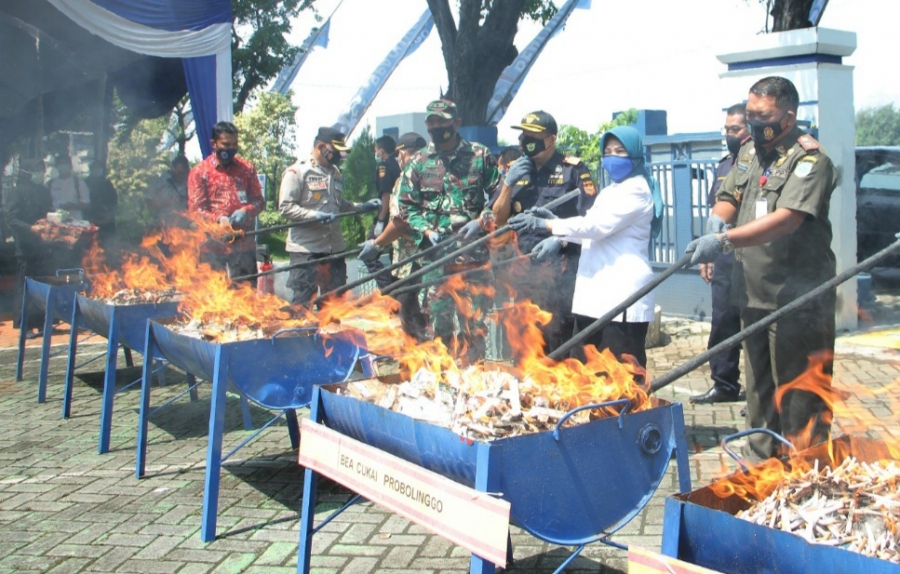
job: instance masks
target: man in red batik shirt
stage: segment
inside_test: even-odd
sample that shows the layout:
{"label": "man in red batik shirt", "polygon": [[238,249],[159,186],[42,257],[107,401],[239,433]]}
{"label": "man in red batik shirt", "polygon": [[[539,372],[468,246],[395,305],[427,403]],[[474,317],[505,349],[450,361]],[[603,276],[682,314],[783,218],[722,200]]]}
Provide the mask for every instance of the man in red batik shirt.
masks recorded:
{"label": "man in red batik shirt", "polygon": [[[191,170],[188,179],[188,211],[208,221],[217,222],[227,229],[250,231],[254,229],[256,216],[264,209],[265,202],[254,166],[246,160],[237,157],[239,132],[233,123],[221,121],[213,126],[211,144],[214,152]],[[230,276],[235,277],[256,273],[256,243],[252,237],[241,237],[229,245],[231,251],[224,256]]]}

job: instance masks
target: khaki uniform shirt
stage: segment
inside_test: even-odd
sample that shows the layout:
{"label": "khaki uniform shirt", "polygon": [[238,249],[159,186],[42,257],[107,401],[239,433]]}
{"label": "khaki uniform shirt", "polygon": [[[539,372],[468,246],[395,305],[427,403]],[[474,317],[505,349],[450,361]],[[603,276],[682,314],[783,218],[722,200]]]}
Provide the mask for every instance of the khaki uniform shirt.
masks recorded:
{"label": "khaki uniform shirt", "polygon": [[[353,210],[357,205],[343,198],[343,184],[341,172],[337,167],[319,165],[314,159],[298,160],[285,171],[281,184],[279,196],[279,212],[290,221],[301,221],[314,218],[315,212],[336,213]],[[337,253],[346,249],[339,219],[329,224],[313,223],[289,229],[286,245],[287,252],[306,253]]]}
{"label": "khaki uniform shirt", "polygon": [[735,165],[717,194],[717,201],[727,201],[739,209],[736,224],[740,226],[781,208],[802,212],[808,215],[796,232],[759,246],[735,249],[734,296],[739,306],[770,310],[779,308],[835,276],[835,257],[831,249],[832,232],[829,217],[830,198],[837,184],[837,175],[833,164],[815,139],[796,128],[781,142],[762,157],[752,141],[745,143],[739,151]]}

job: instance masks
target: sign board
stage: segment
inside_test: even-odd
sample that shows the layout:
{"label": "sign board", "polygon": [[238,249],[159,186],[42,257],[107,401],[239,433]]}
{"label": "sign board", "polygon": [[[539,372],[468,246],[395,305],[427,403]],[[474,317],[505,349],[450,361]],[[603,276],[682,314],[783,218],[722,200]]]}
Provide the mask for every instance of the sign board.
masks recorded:
{"label": "sign board", "polygon": [[695,565],[667,556],[634,546],[628,546],[628,574],[723,574],[720,572]]}
{"label": "sign board", "polygon": [[371,501],[392,511],[497,565],[505,567],[510,506],[508,502],[457,483],[445,477],[339,433],[306,418],[303,422],[299,455],[299,463],[307,468],[324,475],[356,492]]}

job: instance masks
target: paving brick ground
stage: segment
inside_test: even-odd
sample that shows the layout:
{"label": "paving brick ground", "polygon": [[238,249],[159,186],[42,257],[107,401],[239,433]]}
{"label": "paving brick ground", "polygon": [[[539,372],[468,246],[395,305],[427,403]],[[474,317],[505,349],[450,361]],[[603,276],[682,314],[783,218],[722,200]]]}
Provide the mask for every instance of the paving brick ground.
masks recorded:
{"label": "paving brick ground", "polygon": [[[0,572],[108,572],[173,573],[235,572],[295,572],[302,476],[283,426],[272,427],[227,463],[222,475],[218,540],[205,545],[199,537],[208,413],[208,387],[202,388],[196,404],[183,398],[151,419],[148,477],[138,480],[134,474],[138,388],[129,389],[116,396],[111,453],[100,455],[96,451],[102,378],[94,364],[78,372],[72,418],[61,419],[64,355],[52,359],[47,403],[36,404],[37,348],[28,348],[24,381],[14,381],[15,349],[0,349]],[[314,538],[315,572],[466,573],[469,559],[465,551],[367,502],[351,508]],[[743,428],[739,403],[710,406],[685,406],[693,484],[704,484],[731,465],[718,446],[719,438]],[[893,350],[877,350],[839,343],[836,367],[837,385],[859,383],[877,390],[900,377],[900,354]],[[661,374],[704,351],[708,324],[667,319],[665,345],[648,351],[652,373]],[[664,482],[643,511],[614,537],[618,542],[660,548],[663,502],[676,488],[675,468],[670,468]],[[508,572],[550,572],[566,558],[569,550],[539,541],[514,527],[515,564]],[[593,544],[571,565],[570,572],[624,572],[627,567],[624,551]],[[708,369],[702,368],[660,392],[662,398],[680,401],[708,387]],[[226,449],[249,434],[242,427],[236,398],[231,397],[228,407]],[[321,497],[318,513],[323,516],[349,498],[348,492],[332,484]],[[893,392],[863,403],[878,417],[893,416]],[[181,391],[183,376],[173,371],[167,375],[168,386],[154,391],[154,403]],[[899,322],[890,302],[873,311],[875,322]],[[86,357],[106,350],[98,336],[81,345],[79,356]],[[138,376],[138,371],[120,364],[119,381],[123,385]],[[255,425],[267,420],[265,410],[253,409]]]}

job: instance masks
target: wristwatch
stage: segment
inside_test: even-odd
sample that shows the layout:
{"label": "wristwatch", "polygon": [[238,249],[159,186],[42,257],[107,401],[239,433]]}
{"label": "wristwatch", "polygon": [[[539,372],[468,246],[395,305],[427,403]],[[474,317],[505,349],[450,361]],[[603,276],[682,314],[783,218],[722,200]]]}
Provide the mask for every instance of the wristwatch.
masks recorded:
{"label": "wristwatch", "polygon": [[720,233],[717,237],[722,244],[722,253],[728,253],[732,252],[735,248],[734,244],[731,241],[725,233]]}

